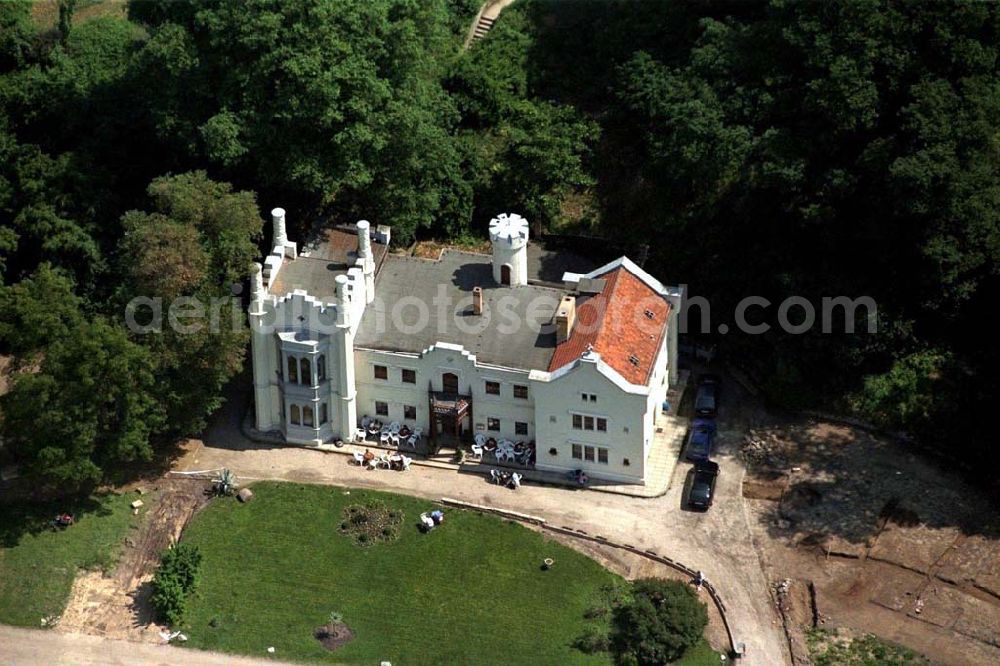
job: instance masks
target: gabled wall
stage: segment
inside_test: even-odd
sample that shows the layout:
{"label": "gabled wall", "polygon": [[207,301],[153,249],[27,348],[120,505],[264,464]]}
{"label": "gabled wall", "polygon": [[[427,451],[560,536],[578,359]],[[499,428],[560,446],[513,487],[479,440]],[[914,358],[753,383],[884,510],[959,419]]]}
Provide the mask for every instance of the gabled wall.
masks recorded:
{"label": "gabled wall", "polygon": [[[641,482],[644,475],[646,456],[645,424],[650,396],[644,388],[628,385],[618,376],[615,382],[614,371],[600,361],[599,355],[591,352],[572,365],[553,373],[535,373],[534,389],[536,412],[536,429],[539,445],[536,468],[561,473],[582,469],[594,477],[632,483]],[[573,429],[573,413],[607,419],[607,432]],[[573,444],[595,447],[595,461],[572,458]],[[608,449],[608,463],[598,462],[597,447]],[[597,396],[596,402],[582,399],[583,394]]]}

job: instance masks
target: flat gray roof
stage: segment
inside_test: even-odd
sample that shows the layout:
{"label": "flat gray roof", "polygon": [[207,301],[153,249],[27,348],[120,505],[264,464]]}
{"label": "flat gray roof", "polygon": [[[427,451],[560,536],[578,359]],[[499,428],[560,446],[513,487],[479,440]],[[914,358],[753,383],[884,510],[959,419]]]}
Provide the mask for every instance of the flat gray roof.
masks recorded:
{"label": "flat gray roof", "polygon": [[[356,347],[393,351],[418,353],[439,342],[461,345],[483,363],[521,369],[547,369],[556,347],[555,333],[549,326],[563,290],[540,286],[505,287],[494,283],[490,256],[445,249],[439,261],[394,255],[387,256],[376,278],[375,301],[366,308],[355,339]],[[483,288],[484,310],[490,315],[473,315],[471,303],[472,291],[477,285]]]}
{"label": "flat gray roof", "polygon": [[[303,289],[310,295],[324,302],[332,302],[336,297],[335,277],[346,272],[355,263],[358,245],[356,231],[339,228],[330,228],[321,231],[314,240],[302,246],[299,255],[293,260],[285,260],[270,291],[273,295],[283,296],[297,289]],[[373,241],[371,245],[377,267],[387,252],[386,246]]]}

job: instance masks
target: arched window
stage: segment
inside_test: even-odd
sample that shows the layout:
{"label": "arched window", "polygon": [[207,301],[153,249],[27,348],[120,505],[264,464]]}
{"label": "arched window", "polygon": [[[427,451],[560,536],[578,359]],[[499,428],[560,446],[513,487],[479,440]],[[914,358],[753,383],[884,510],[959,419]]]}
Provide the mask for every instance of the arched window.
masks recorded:
{"label": "arched window", "polygon": [[301,369],[300,374],[302,384],[311,385],[313,384],[311,373],[311,365],[308,358],[302,358],[300,362]]}
{"label": "arched window", "polygon": [[293,383],[298,383],[298,360],[293,356],[289,355],[287,359],[288,374],[287,381]]}
{"label": "arched window", "polygon": [[302,409],[302,426],[313,427],[313,410],[311,406],[304,406]]}
{"label": "arched window", "polygon": [[510,286],[511,282],[511,268],[509,264],[505,264],[501,266],[501,284],[503,285]]}
{"label": "arched window", "polygon": [[300,414],[300,410],[298,405],[292,404],[290,407],[290,422],[295,425],[301,425]]}
{"label": "arched window", "polygon": [[445,393],[458,394],[458,376],[453,373],[442,373],[442,391]]}
{"label": "arched window", "polygon": [[326,366],[325,355],[319,355],[317,362],[317,369],[318,381],[321,382],[326,380]]}

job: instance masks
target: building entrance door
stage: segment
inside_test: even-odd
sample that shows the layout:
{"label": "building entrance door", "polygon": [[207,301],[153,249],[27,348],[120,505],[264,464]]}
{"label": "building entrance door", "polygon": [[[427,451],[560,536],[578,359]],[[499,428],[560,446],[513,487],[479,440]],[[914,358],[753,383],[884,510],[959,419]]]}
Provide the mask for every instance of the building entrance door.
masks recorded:
{"label": "building entrance door", "polygon": [[442,389],[444,393],[453,394],[458,394],[458,376],[453,373],[443,373],[442,378]]}

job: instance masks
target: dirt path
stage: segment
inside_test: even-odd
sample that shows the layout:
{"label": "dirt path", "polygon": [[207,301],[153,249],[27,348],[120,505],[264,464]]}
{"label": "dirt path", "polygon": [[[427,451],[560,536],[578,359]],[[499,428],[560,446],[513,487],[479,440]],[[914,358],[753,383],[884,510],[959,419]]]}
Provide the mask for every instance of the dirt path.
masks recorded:
{"label": "dirt path", "polygon": [[143,518],[138,530],[127,537],[120,559],[113,571],[106,575],[99,572],[82,572],[75,580],[67,606],[60,620],[59,632],[82,633],[136,641],[161,642],[159,634],[162,628],[154,622],[149,602],[151,580],[162,551],[178,539],[182,530],[194,513],[207,502],[204,482],[180,478],[161,480],[151,494],[142,498],[151,509]]}
{"label": "dirt path", "polygon": [[43,630],[27,629],[0,625],[0,662],[7,664],[42,664],[49,666],[160,666],[168,665],[229,666],[291,666],[272,657],[255,659],[204,651],[198,651],[165,645],[151,645],[90,635],[61,633]]}

